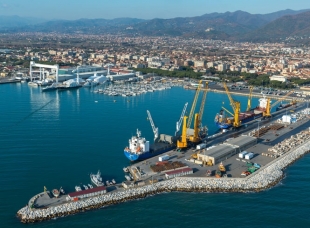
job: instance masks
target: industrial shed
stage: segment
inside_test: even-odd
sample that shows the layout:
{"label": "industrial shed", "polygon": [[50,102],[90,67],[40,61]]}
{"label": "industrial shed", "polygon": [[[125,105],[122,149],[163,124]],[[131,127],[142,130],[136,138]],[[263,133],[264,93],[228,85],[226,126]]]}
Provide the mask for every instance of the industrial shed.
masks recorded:
{"label": "industrial shed", "polygon": [[230,140],[227,142],[223,144],[228,145],[230,145],[236,147],[238,147],[240,152],[245,150],[257,144],[257,138],[245,135],[242,135],[238,137]]}
{"label": "industrial shed", "polygon": [[91,197],[106,193],[107,192],[105,187],[103,186],[99,186],[101,187],[94,187],[94,188],[81,191],[77,192],[69,193],[68,196],[70,200],[75,200],[84,198]]}
{"label": "industrial shed", "polygon": [[203,152],[197,155],[198,159],[198,160],[205,161],[211,160],[213,164],[216,164],[231,157],[232,156],[257,144],[257,139],[254,137],[243,135],[236,138],[232,139],[227,142],[223,144],[218,145],[214,147],[209,148]]}
{"label": "industrial shed", "polygon": [[215,164],[218,163],[229,158],[238,152],[237,150],[236,152],[236,148],[232,147],[233,146],[227,145],[222,144],[217,146],[216,146],[208,150],[205,150],[205,152],[198,154],[198,160],[207,161],[210,159],[214,165]]}

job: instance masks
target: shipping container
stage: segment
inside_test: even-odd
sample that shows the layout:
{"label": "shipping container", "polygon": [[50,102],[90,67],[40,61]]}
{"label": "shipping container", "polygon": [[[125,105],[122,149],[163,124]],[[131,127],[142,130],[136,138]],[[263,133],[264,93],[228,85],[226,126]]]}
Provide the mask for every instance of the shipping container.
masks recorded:
{"label": "shipping container", "polygon": [[239,153],[239,158],[245,158],[245,155],[249,152],[245,151],[242,151],[244,152]]}
{"label": "shipping container", "polygon": [[245,155],[245,159],[249,160],[254,157],[254,154],[253,153],[249,153]]}
{"label": "shipping container", "polygon": [[206,148],[207,145],[204,143],[202,143],[196,146],[197,151],[198,150],[200,150]]}
{"label": "shipping container", "polygon": [[164,155],[162,156],[161,156],[157,159],[160,159],[158,160],[162,162],[163,161],[169,160],[170,156],[169,158],[169,155]]}

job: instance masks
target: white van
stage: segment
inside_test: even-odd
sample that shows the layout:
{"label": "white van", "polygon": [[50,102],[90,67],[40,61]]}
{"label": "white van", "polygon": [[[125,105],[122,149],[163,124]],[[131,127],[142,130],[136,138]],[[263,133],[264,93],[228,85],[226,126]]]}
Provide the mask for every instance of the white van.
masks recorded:
{"label": "white van", "polygon": [[242,151],[244,152],[239,153],[239,158],[245,158],[245,155],[249,152],[245,151]]}

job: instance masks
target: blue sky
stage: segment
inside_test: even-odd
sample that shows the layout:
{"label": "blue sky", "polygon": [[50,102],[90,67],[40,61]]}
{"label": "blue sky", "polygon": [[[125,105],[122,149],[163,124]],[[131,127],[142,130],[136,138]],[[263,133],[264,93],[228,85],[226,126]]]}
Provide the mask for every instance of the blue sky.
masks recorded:
{"label": "blue sky", "polygon": [[109,19],[121,17],[130,17],[146,19],[199,16],[206,13],[242,10],[251,13],[268,13],[286,9],[291,9],[295,10],[304,9],[310,9],[310,0],[222,0],[137,0],[0,0],[0,15],[16,15],[24,17],[35,17],[49,19],[70,19],[68,20],[83,18],[102,18]]}

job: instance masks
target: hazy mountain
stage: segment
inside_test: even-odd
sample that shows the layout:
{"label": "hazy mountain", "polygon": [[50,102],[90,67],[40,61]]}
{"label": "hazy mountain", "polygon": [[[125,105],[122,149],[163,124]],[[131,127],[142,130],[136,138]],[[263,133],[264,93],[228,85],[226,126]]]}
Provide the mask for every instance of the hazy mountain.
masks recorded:
{"label": "hazy mountain", "polygon": [[[109,33],[116,34],[130,34],[152,36],[160,36],[164,35],[216,39],[249,40],[254,40],[258,37],[267,40],[273,37],[282,37],[288,34],[302,34],[301,29],[307,26],[306,20],[307,10],[302,10],[296,11],[289,9],[267,14],[252,14],[242,11],[219,13],[212,13],[194,17],[182,17],[167,19],[160,19],[156,18],[151,20],[145,20],[133,18],[118,18],[109,20],[105,19],[90,19],[68,20],[58,20],[42,22],[38,19],[26,20],[24,18],[12,17],[11,23],[7,22],[3,27],[3,21],[0,22],[0,30],[8,32],[48,32],[71,33],[100,34],[105,34]],[[295,25],[295,20],[299,20],[298,25]],[[18,23],[23,26],[17,27]],[[305,35],[308,32],[304,31]]]}
{"label": "hazy mountain", "polygon": [[284,15],[297,14],[306,10],[299,11],[285,10],[267,14],[252,14],[242,11],[219,13],[203,14],[205,15],[194,17],[181,18],[163,19],[154,19],[135,24],[130,32],[132,32],[144,35],[163,35],[186,36],[198,36],[202,38],[214,38],[214,34],[218,34],[222,38],[234,37],[248,33],[255,30]]}
{"label": "hazy mountain", "polygon": [[269,22],[270,22],[279,18],[286,15],[292,15],[299,14],[304,12],[309,11],[309,9],[299,10],[295,11],[290,9],[285,9],[287,10],[283,10],[267,14],[259,14],[261,15],[265,18],[264,19],[268,21]]}
{"label": "hazy mountain", "polygon": [[287,37],[294,36],[310,36],[310,11],[294,15],[287,15],[277,19],[258,29],[244,36],[244,40],[261,41],[269,40],[272,41],[279,40]]}

